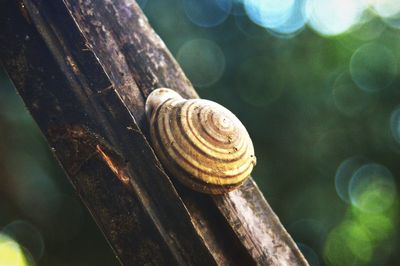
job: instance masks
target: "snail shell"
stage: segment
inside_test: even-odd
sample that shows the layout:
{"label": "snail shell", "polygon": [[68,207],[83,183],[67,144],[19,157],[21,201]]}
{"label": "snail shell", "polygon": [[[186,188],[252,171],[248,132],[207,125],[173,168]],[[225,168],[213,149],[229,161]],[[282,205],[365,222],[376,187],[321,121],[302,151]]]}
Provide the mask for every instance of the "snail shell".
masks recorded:
{"label": "snail shell", "polygon": [[168,172],[178,179],[185,185],[197,191],[213,194],[219,194],[229,192],[242,184],[250,174],[256,161],[252,142],[246,129],[236,116],[223,106],[211,101],[200,99],[184,99],[177,93],[170,89],[163,88],[153,91],[146,100],[146,113],[150,122],[150,131],[152,144],[157,155]]}

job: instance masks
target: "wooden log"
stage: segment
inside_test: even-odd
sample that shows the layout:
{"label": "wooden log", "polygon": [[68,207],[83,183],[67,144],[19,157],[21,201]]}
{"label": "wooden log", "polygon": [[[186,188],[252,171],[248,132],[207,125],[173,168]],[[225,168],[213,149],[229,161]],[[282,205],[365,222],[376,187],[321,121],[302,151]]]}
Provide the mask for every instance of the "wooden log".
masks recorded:
{"label": "wooden log", "polygon": [[26,105],[47,139],[56,157],[62,165],[75,189],[99,226],[122,264],[131,265],[307,265],[306,261],[271,209],[252,179],[247,182],[239,189],[225,195],[213,196],[198,193],[181,186],[166,174],[148,142],[148,126],[144,112],[144,102],[148,94],[157,87],[169,87],[190,98],[199,97],[161,40],[152,29],[143,13],[134,0],[25,0],[21,1],[0,0],[0,58]]}

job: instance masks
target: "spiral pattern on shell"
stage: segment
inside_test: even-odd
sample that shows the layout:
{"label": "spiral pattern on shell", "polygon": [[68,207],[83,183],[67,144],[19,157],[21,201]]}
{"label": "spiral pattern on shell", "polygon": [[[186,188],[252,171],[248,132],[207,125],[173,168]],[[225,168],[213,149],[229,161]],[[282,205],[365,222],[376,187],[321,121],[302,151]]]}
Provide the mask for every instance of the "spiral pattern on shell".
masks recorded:
{"label": "spiral pattern on shell", "polygon": [[242,184],[250,174],[256,161],[252,142],[246,129],[235,115],[221,105],[211,101],[199,99],[184,99],[175,92],[169,89],[156,89],[148,98],[146,105],[146,111],[150,120],[150,128],[151,138],[155,152],[160,159],[164,167],[184,184],[197,191],[214,194],[224,193],[233,190]]}

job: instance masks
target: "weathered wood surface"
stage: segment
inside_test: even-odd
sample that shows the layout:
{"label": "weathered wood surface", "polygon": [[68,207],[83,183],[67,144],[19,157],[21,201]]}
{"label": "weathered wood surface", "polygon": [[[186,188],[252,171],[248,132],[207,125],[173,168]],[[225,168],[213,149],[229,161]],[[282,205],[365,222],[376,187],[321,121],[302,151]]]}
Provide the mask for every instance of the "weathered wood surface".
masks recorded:
{"label": "weathered wood surface", "polygon": [[156,87],[168,87],[176,90],[186,97],[198,97],[195,91],[163,43],[149,25],[137,4],[132,0],[26,0],[22,1],[0,0],[0,59],[71,181],[112,247],[121,263],[131,265],[308,265],[303,257],[265,200],[252,179],[239,189],[223,196],[208,196],[188,190],[169,178],[162,168],[147,141],[148,127],[144,112],[144,102],[147,95]]}

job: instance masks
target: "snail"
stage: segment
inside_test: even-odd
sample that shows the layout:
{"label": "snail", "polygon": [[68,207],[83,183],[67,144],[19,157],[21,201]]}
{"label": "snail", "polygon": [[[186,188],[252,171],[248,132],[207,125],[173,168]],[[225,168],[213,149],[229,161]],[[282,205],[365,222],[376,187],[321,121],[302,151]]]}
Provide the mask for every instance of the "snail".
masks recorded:
{"label": "snail", "polygon": [[172,89],[161,88],[153,91],[148,97],[145,104],[147,118],[149,119],[151,140],[155,152],[165,169],[182,183],[192,189],[201,192],[211,194],[220,194],[229,192],[240,186],[249,176],[256,162],[253,145],[248,133],[244,126],[234,114],[224,107],[212,101],[201,99],[185,99]]}

